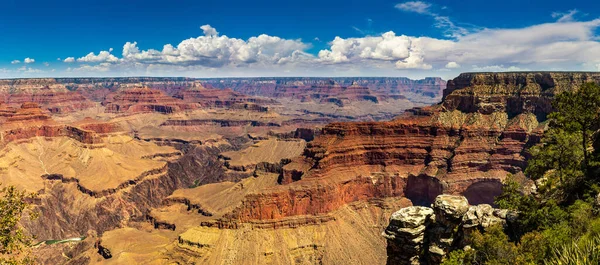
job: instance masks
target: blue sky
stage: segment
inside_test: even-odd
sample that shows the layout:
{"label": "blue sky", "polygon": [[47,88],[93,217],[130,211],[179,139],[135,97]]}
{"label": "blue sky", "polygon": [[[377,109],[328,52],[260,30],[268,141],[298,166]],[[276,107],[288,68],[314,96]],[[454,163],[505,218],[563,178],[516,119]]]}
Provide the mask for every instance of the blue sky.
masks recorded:
{"label": "blue sky", "polygon": [[229,1],[30,1],[2,0],[0,8],[0,77],[79,76],[116,76],[139,75],[208,77],[235,76],[406,76],[416,78],[427,76],[453,77],[460,72],[472,71],[545,70],[600,70],[600,1],[516,1],[512,0],[496,1],[326,1]]}

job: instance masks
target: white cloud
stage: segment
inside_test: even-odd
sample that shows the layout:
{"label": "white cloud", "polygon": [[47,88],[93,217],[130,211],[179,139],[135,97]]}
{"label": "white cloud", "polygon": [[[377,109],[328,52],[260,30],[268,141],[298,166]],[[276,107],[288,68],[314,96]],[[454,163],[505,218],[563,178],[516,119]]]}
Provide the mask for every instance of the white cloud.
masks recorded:
{"label": "white cloud", "polygon": [[39,73],[43,73],[46,72],[40,69],[33,68],[25,66],[24,66],[17,68],[17,71],[26,74],[32,74]]}
{"label": "white cloud", "polygon": [[104,62],[97,65],[92,65],[84,64],[76,68],[67,68],[67,72],[106,72],[110,71],[112,65],[113,64]]}
{"label": "white cloud", "polygon": [[47,68],[50,64],[48,62],[45,62],[43,63]]}
{"label": "white cloud", "polygon": [[[405,12],[412,12],[432,17],[435,21],[434,26],[443,29],[446,36],[456,38],[467,34],[470,32],[466,28],[456,25],[448,16],[444,16],[432,11],[433,7],[431,3],[420,1],[410,1],[395,5],[395,8]],[[444,10],[447,9],[443,7],[440,9]]]}
{"label": "white cloud", "polygon": [[64,59],[64,62],[67,63],[71,63],[75,62],[75,58],[73,57],[66,57],[68,58]]}
{"label": "white cloud", "polygon": [[108,62],[118,62],[118,58],[110,53],[114,50],[110,47],[109,51],[100,51],[97,56],[95,53],[91,52],[85,56],[77,59],[77,62],[95,63]]}
{"label": "white cloud", "polygon": [[28,64],[36,62],[35,61],[35,59],[31,58],[27,57],[29,58],[25,58],[24,61],[24,63]]}
{"label": "white cloud", "polygon": [[345,39],[337,37],[332,41],[330,49],[322,50],[318,53],[319,61],[330,64],[368,62],[378,61],[391,62],[396,68],[403,69],[429,69],[433,67],[429,64],[424,63],[424,58],[422,50],[417,42],[418,38],[403,36],[396,36],[395,33],[390,31],[377,37],[351,38]]}
{"label": "white cloud", "polygon": [[576,9],[572,9],[574,10],[570,10],[567,12],[553,12],[552,15],[553,18],[557,18],[557,22],[571,22],[575,21],[574,16],[580,12]]}
{"label": "white cloud", "polygon": [[410,2],[406,2],[398,4],[395,7],[401,10],[409,12],[413,12],[421,14],[430,14],[430,9],[432,5],[430,3],[419,1],[408,1]]}
{"label": "white cloud", "polygon": [[510,72],[525,71],[529,71],[530,69],[513,66],[506,67],[503,65],[493,65],[480,67],[476,65],[472,65],[472,71],[483,72]]}
{"label": "white cloud", "polygon": [[445,68],[452,69],[460,68],[461,67],[458,63],[451,61],[453,62],[448,62],[445,66]]}
{"label": "white cloud", "polygon": [[15,60],[11,61],[11,64],[17,64],[22,63],[18,60]]}
{"label": "white cloud", "polygon": [[[118,58],[109,50],[79,58],[85,65],[70,69],[71,73],[84,73],[93,71],[123,75],[186,74],[193,76],[303,75],[396,75],[400,74],[426,76],[429,69],[441,70],[450,77],[471,65],[473,71],[513,71],[530,69],[537,70],[591,70],[600,64],[600,47],[599,36],[595,33],[600,26],[600,19],[579,22],[557,22],[535,25],[523,28],[495,29],[483,29],[470,33],[466,32],[451,39],[407,36],[390,31],[379,35],[356,38],[346,38],[336,37],[315,56],[307,52],[311,45],[298,40],[281,38],[264,34],[244,40],[219,34],[214,28],[206,25],[201,36],[184,40],[175,45],[167,44],[160,49],[141,49],[136,42],[128,42],[123,46],[122,57]],[[74,57],[68,57],[64,62],[73,61]],[[429,10],[433,7],[418,10]]]}
{"label": "white cloud", "polygon": [[218,34],[219,34],[217,30],[211,26],[207,24],[200,27],[205,35],[206,36],[218,36]]}
{"label": "white cloud", "polygon": [[205,25],[203,29],[205,35],[184,40],[176,46],[170,44],[164,45],[162,51],[152,49],[146,50],[140,50],[136,42],[127,42],[123,48],[123,60],[127,63],[189,65],[199,65],[207,67],[222,67],[228,65],[244,65],[257,63],[266,64],[278,64],[284,62],[289,62],[292,56],[309,48],[310,44],[303,43],[301,40],[289,40],[264,34],[244,40],[225,36],[217,36],[216,30],[208,25]]}

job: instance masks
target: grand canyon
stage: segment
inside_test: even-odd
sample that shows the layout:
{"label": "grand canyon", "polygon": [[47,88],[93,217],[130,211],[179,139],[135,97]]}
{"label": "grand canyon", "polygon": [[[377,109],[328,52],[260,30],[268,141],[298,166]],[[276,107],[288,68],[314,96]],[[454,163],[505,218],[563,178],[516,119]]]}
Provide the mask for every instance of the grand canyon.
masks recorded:
{"label": "grand canyon", "polygon": [[[38,195],[29,202],[34,206],[19,221],[25,231],[36,239],[31,253],[39,264],[401,264],[415,256],[414,237],[402,238],[403,216],[420,215],[443,218],[444,213],[468,209],[484,217],[468,219],[470,227],[504,221],[508,213],[492,209],[508,174],[533,185],[523,173],[530,155],[528,149],[539,143],[545,131],[553,97],[562,91],[574,91],[587,82],[600,83],[600,73],[572,72],[511,72],[507,73],[464,73],[447,82],[437,77],[418,80],[403,78],[245,78],[217,79],[171,78],[57,78],[0,80],[1,182]],[[450,249],[448,245],[435,260],[429,264],[438,264]]]}

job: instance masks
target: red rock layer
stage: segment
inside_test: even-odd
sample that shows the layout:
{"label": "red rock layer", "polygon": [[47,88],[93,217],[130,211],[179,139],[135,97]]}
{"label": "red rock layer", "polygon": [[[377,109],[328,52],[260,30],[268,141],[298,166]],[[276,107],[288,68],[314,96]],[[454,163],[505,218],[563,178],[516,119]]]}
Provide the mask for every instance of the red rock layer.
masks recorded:
{"label": "red rock layer", "polygon": [[1,144],[6,144],[13,141],[17,141],[39,136],[46,137],[59,137],[64,136],[69,137],[86,144],[97,144],[103,142],[96,133],[106,133],[119,131],[119,127],[114,124],[98,122],[90,119],[85,120],[75,125],[71,125],[59,124],[55,122],[41,109],[37,103],[27,102],[29,103],[23,103],[20,109],[4,108],[0,111],[1,115],[0,131],[1,135]]}
{"label": "red rock layer", "polygon": [[465,195],[471,204],[492,203],[501,190],[503,180],[510,174],[522,175],[528,157],[527,148],[539,142],[545,128],[542,122],[552,109],[549,103],[555,94],[568,90],[575,90],[585,82],[600,82],[600,73],[476,73],[462,75],[450,82],[443,102],[439,105],[429,108],[416,109],[393,121],[384,122],[336,123],[324,127],[320,135],[308,144],[303,156],[293,159],[291,163],[284,166],[279,181],[281,185],[262,192],[247,196],[242,206],[236,209],[229,217],[236,220],[275,219],[292,215],[321,214],[350,201],[389,196],[406,196],[415,204],[428,205],[438,195],[444,193]]}
{"label": "red rock layer", "polygon": [[44,89],[35,93],[25,93],[9,94],[7,97],[7,103],[13,105],[20,105],[26,102],[33,102],[38,104],[52,113],[66,113],[93,107],[95,104],[77,92],[73,92],[69,91],[65,92],[59,92],[48,89]]}
{"label": "red rock layer", "polygon": [[123,90],[107,98],[110,98],[101,103],[106,107],[105,111],[112,113],[132,113],[149,112],[172,113],[185,110],[189,110],[198,108],[197,104],[184,102],[184,101],[165,95],[162,91],[146,88],[134,88],[136,89]]}
{"label": "red rock layer", "polygon": [[246,197],[241,206],[225,217],[245,222],[253,220],[260,220],[277,219],[290,216],[301,215],[317,215],[327,213],[340,207],[345,204],[355,201],[376,198],[402,196],[404,195],[405,179],[398,176],[391,176],[385,175],[374,178],[368,177],[360,177],[334,185],[325,181],[314,183],[308,187],[284,189],[278,189],[267,193],[251,194]]}
{"label": "red rock layer", "polygon": [[540,139],[522,128],[517,127],[500,130],[481,128],[453,128],[430,122],[431,117],[412,117],[389,122],[336,123],[326,126],[319,137],[309,143],[304,156],[285,166],[280,181],[283,185],[276,189],[246,197],[245,203],[229,217],[245,221],[255,219],[269,219],[295,215],[325,213],[352,201],[395,196],[406,196],[418,204],[426,204],[441,193],[459,193],[469,197],[473,203],[490,203],[499,191],[500,184],[507,174],[520,172],[525,164],[523,149]]}
{"label": "red rock layer", "polygon": [[121,131],[122,129],[118,124],[110,122],[103,122],[93,119],[89,117],[86,117],[86,118],[80,121],[75,123],[74,125],[80,128],[98,133],[112,133]]}

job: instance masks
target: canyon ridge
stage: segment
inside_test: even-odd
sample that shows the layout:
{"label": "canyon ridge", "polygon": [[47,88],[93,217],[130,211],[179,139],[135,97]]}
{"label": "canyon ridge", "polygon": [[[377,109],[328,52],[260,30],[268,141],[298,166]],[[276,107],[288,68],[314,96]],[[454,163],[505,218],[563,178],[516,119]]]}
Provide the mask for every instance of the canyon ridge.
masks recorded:
{"label": "canyon ridge", "polygon": [[[464,73],[451,80],[376,77],[316,78],[218,78],[212,79],[144,77],[0,79],[0,183],[38,194],[31,202],[37,219],[26,213],[19,222],[28,234],[36,238],[32,253],[37,263],[46,264],[396,264],[419,256],[420,247],[414,239],[435,232],[428,223],[433,219],[453,229],[460,225],[451,218],[466,220],[469,228],[507,222],[511,214],[493,209],[495,197],[501,194],[504,181],[510,175],[533,187],[523,172],[531,155],[527,150],[540,142],[548,126],[548,115],[554,110],[551,101],[559,92],[574,91],[589,81],[600,85],[600,73],[572,72],[510,72],[502,73]],[[440,248],[430,264],[437,264],[450,248]],[[418,223],[406,216],[422,216]],[[406,234],[405,225],[416,231]]]}

